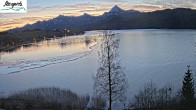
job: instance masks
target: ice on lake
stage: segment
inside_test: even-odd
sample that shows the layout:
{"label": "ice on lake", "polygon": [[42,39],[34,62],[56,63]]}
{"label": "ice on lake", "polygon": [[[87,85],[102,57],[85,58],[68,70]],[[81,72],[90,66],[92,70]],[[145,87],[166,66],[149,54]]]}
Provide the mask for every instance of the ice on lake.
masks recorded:
{"label": "ice on lake", "polygon": [[46,40],[38,43],[26,44],[15,50],[10,52],[2,52],[1,54],[1,58],[0,71],[1,71],[0,75],[6,74],[17,73],[23,71],[25,71],[31,69],[40,68],[48,65],[60,63],[65,62],[73,61],[88,55],[91,51],[90,47],[96,44],[96,43],[91,35],[91,37],[83,37],[74,36],[70,37],[66,37],[59,39]]}
{"label": "ice on lake", "polygon": [[[36,46],[25,48],[24,47],[14,52],[1,54],[0,74],[0,91],[1,95],[5,95],[29,88],[38,87],[43,87],[52,86],[70,89],[80,94],[92,94],[93,88],[93,78],[96,73],[98,56],[97,53],[100,47],[99,42],[96,46],[96,40],[88,45],[82,41],[76,44],[64,46],[65,40],[61,39],[57,41],[42,42]],[[125,67],[125,71],[129,84],[128,96],[131,97],[136,94],[139,89],[146,83],[152,81],[156,83],[160,87],[168,84],[177,90],[181,87],[184,74],[186,71],[186,66],[191,64],[191,68],[195,73],[196,69],[196,58],[195,54],[196,50],[194,42],[196,39],[196,30],[116,30],[118,31],[113,31],[120,40],[120,45],[119,49],[121,65]],[[95,35],[93,36],[98,36],[102,31],[91,31],[80,37]]]}

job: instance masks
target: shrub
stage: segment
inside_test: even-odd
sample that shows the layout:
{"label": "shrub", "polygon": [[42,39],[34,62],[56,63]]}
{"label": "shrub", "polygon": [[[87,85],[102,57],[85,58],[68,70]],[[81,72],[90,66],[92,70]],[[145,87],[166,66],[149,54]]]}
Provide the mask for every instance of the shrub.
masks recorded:
{"label": "shrub", "polygon": [[72,110],[70,109],[79,110],[83,110],[86,108],[89,101],[89,97],[88,95],[80,96],[73,92],[69,90],[65,90],[53,87],[54,88],[39,88],[31,89],[24,91],[19,92],[14,94],[10,96],[5,99],[1,99],[0,102],[1,108],[3,108],[7,110],[22,110],[39,109],[43,109],[62,110]]}

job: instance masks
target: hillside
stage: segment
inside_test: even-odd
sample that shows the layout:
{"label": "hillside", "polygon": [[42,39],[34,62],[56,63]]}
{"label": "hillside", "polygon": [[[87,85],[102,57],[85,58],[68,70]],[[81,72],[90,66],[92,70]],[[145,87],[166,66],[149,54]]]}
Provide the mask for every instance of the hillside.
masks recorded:
{"label": "hillside", "polygon": [[76,16],[66,16],[60,15],[55,18],[45,21],[39,21],[31,25],[29,24],[25,25],[24,27],[11,30],[11,32],[16,31],[21,31],[29,29],[32,30],[36,29],[47,30],[52,30],[56,29],[61,30],[67,29],[76,30],[82,30],[87,31],[92,30],[96,30],[111,29],[109,30],[118,29],[158,29],[162,28],[173,29],[196,29],[196,10],[181,8],[173,9],[169,9],[151,12],[141,12],[134,10],[124,10],[117,6],[114,6],[109,12],[105,12],[103,15],[97,16],[92,16],[86,13],[80,16],[74,17]]}

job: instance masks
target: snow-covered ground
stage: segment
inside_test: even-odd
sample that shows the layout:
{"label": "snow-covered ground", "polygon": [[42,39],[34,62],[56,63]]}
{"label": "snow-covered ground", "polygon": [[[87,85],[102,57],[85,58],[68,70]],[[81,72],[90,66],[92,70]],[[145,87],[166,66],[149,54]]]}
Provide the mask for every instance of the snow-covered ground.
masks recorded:
{"label": "snow-covered ground", "polygon": [[95,37],[91,36],[90,37],[80,36],[74,36],[70,37],[67,37],[59,39],[49,40],[33,44],[25,44],[28,46],[23,46],[20,48],[12,52],[5,52],[1,53],[0,68],[0,75],[7,74],[17,73],[23,71],[25,71],[31,69],[40,68],[48,65],[60,63],[65,62],[69,62],[86,56],[91,53],[92,49],[90,48],[95,45],[96,45]]}
{"label": "snow-covered ground", "polygon": [[[99,44],[95,46],[96,42],[94,42],[88,46],[83,43],[79,43],[72,45],[67,46],[63,46],[63,42],[61,46],[57,45],[48,46],[46,45],[42,45],[36,48],[31,48],[24,51],[24,49],[11,53],[5,53],[1,56],[0,65],[0,95],[3,96],[17,91],[35,87],[52,86],[70,89],[80,94],[91,94],[93,86],[93,78],[96,74],[97,64],[98,57],[97,52],[99,49]],[[195,55],[196,49],[193,42],[196,41],[196,31],[192,30],[117,30],[119,31],[114,31],[120,39],[120,46],[119,50],[121,63],[125,70],[129,84],[128,97],[132,97],[145,83],[152,81],[156,83],[160,87],[166,85],[170,85],[177,90],[181,87],[184,74],[187,65],[191,65],[191,68],[195,73],[196,69],[196,57]],[[90,31],[92,32],[87,32],[84,36],[96,35],[97,37],[102,31]],[[92,49],[88,48],[93,45]],[[14,73],[12,74],[6,74],[8,73]]]}

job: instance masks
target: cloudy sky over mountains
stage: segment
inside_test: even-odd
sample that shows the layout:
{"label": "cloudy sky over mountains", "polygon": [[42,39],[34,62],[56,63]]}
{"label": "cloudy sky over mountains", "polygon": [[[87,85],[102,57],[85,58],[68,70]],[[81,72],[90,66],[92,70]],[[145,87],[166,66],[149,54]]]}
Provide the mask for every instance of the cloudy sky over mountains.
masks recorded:
{"label": "cloudy sky over mountains", "polygon": [[55,17],[59,15],[76,16],[82,15],[84,13],[88,13],[95,16],[100,15],[107,11],[108,11],[115,5],[117,5],[123,9],[126,10],[132,9],[146,12],[150,11],[159,10],[170,8],[180,8],[178,7],[185,8],[190,8],[195,9],[196,7],[196,0],[28,0],[28,12],[24,14],[25,13],[19,14],[0,14],[0,31],[2,31],[13,28],[18,27],[20,27],[28,23],[31,24],[39,20],[46,20]]}

